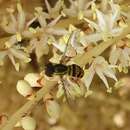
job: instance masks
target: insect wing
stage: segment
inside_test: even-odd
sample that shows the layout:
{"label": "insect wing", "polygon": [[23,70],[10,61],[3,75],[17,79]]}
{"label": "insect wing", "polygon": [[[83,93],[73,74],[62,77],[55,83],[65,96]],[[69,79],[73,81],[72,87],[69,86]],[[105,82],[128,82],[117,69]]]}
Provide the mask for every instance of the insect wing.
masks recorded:
{"label": "insect wing", "polygon": [[65,98],[68,104],[71,106],[72,102],[71,104],[71,100],[74,100],[74,97],[72,96],[68,87],[69,87],[71,86],[67,86],[70,84],[66,84],[68,83],[62,79],[61,78],[62,86],[61,86],[63,89]]}

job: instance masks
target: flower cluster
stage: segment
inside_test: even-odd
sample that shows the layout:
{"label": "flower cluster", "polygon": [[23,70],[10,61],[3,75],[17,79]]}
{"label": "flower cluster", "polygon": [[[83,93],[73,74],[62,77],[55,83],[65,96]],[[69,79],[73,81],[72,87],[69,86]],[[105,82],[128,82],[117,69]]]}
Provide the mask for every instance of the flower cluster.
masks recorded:
{"label": "flower cluster", "polygon": [[[79,1],[69,1],[71,6],[67,7],[63,1],[58,0],[53,7],[49,4],[48,0],[45,0],[45,3],[47,11],[43,11],[42,7],[37,7],[34,9],[34,13],[31,18],[27,18],[27,14],[20,3],[17,4],[16,9],[11,8],[7,8],[7,14],[9,15],[3,17],[1,24],[1,26],[6,33],[10,34],[10,36],[4,44],[5,46],[4,50],[0,51],[0,63],[3,64],[4,57],[8,56],[11,61],[15,67],[18,72],[19,68],[19,62],[15,62],[15,58],[26,63],[31,62],[30,54],[35,53],[38,61],[45,55],[52,53],[54,55],[48,60],[54,63],[61,63],[63,55],[70,58],[68,63],[64,64],[72,64],[72,60],[74,57],[92,50],[96,46],[102,42],[100,41],[106,41],[115,37],[119,36],[127,26],[127,12],[123,11],[119,4],[112,1],[107,2],[106,5],[107,9],[105,10],[99,8],[103,3],[97,4],[96,1],[85,1],[87,0]],[[105,60],[105,57],[101,56],[96,57],[89,63],[90,67],[89,68],[83,67],[85,68],[84,72],[85,72],[83,79],[81,80],[88,91],[91,82],[95,73],[99,76],[104,83],[108,90],[109,86],[105,76],[109,77],[117,81],[114,69],[117,68],[121,71],[123,67],[123,72],[127,72],[126,68],[130,65],[130,50],[128,45],[126,45],[126,39],[124,45],[113,45],[111,53],[110,52],[109,62]],[[71,24],[68,25],[68,28],[64,27],[59,27],[57,26],[60,21],[71,18],[71,17],[76,18],[78,22],[82,21],[82,24],[80,26]],[[67,77],[66,77],[64,82],[65,86],[78,86]],[[28,86],[28,90],[29,94],[23,94],[26,96],[30,95],[33,91],[30,84],[24,82],[25,86]],[[72,93],[69,95],[75,95],[75,90],[68,90],[69,93]],[[74,88],[79,92],[81,88],[77,87],[70,87],[70,89]],[[59,87],[60,91],[64,87]],[[127,42],[130,40],[127,38]]]}
{"label": "flower cluster", "polygon": [[[67,101],[70,105],[70,101],[82,97],[86,97],[92,93],[91,88],[90,88],[96,74],[101,80],[109,93],[112,91],[112,86],[109,85],[109,78],[117,82],[118,80],[116,76],[119,72],[127,73],[130,66],[130,35],[129,37],[130,30],[128,30],[129,26],[129,10],[123,8],[119,3],[112,0],[104,0],[100,1],[92,0],[68,0],[67,2],[62,0],[57,0],[53,6],[46,0],[44,0],[45,8],[39,7],[35,7],[30,16],[24,9],[24,8],[19,1],[16,5],[16,9],[12,8],[6,8],[6,15],[1,18],[0,25],[7,36],[2,44],[3,48],[0,47],[0,65],[3,65],[5,57],[8,57],[17,71],[19,71],[20,63],[29,63],[31,60],[31,54],[35,54],[37,63],[44,60],[43,65],[46,68],[40,73],[29,73],[25,75],[24,79],[18,81],[16,87],[19,94],[35,104],[35,102],[42,101],[50,117],[56,122],[59,118],[61,110],[58,101],[60,100]],[[20,126],[26,130],[36,130],[36,121],[27,113],[19,122]],[[62,67],[58,69],[53,68],[49,71],[54,71],[52,77],[48,77],[45,72],[47,68],[45,64],[49,62],[59,65],[64,64],[67,69],[64,75],[62,72]],[[41,94],[41,98],[37,100],[38,95],[40,90],[44,90],[51,81],[56,82],[52,89],[48,89],[47,94],[45,90],[45,95]],[[79,62],[85,60],[86,60],[81,68],[76,63],[74,59],[80,57]],[[79,67],[69,67],[74,63]],[[117,123],[117,115],[114,119],[115,123]],[[81,75],[83,73],[83,77],[77,77]],[[124,37],[119,38],[123,34]],[[105,48],[103,53],[102,48]],[[109,49],[106,52],[105,49]],[[78,72],[82,70],[82,73]],[[87,53],[88,57],[86,58]]]}
{"label": "flower cluster", "polygon": [[[49,4],[48,0],[44,0],[47,11],[44,11],[42,7],[36,7],[33,14],[28,18],[27,14],[20,3],[17,4],[17,9],[7,8],[7,14],[9,15],[3,17],[1,24],[2,29],[8,34],[10,35],[6,42],[4,44],[4,49],[0,53],[0,64],[3,64],[4,57],[8,56],[18,72],[19,68],[19,62],[15,62],[15,58],[23,62],[27,63],[31,61],[30,54],[35,52],[36,56],[38,62],[43,58],[43,55],[47,55],[51,57],[47,62],[59,63],[63,64],[68,65],[74,64],[73,59],[77,56],[90,52],[96,47],[102,43],[119,37],[128,26],[128,13],[124,11],[118,3],[114,3],[112,0],[105,3],[101,2],[97,3],[95,0],[91,1],[87,0],[69,0],[70,5],[69,7],[63,2],[65,1],[58,0],[53,7]],[[129,39],[128,35],[124,39],[118,40],[111,47],[109,61],[106,60],[109,58],[102,55],[94,57],[89,64],[85,64],[83,68],[84,72],[84,75],[82,79],[71,80],[71,76],[65,75],[63,77],[63,82],[61,83],[60,79],[57,80],[58,84],[58,90],[55,95],[58,97],[62,97],[67,96],[73,99],[77,97],[84,96],[86,91],[90,90],[90,85],[96,73],[106,86],[108,93],[111,89],[106,78],[107,77],[111,78],[117,81],[115,70],[117,67],[120,71],[127,72],[130,65],[130,52]],[[25,97],[32,97],[35,92],[33,87],[42,87],[42,78],[40,74],[29,74],[25,76],[24,80],[18,81],[17,88],[18,92]],[[45,104],[54,105],[57,103],[50,101]],[[67,22],[62,25],[62,22],[69,20],[69,25]],[[106,10],[101,6],[105,4]],[[51,112],[50,108],[48,108],[47,111]],[[77,20],[75,22],[73,25],[73,20]]]}

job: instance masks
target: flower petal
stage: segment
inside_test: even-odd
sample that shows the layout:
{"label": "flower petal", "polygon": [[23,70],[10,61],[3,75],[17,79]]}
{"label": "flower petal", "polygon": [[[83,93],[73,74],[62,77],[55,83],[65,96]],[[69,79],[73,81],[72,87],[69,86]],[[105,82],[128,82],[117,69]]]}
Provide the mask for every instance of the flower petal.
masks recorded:
{"label": "flower petal", "polygon": [[18,27],[19,31],[22,31],[24,29],[25,23],[25,14],[22,8],[21,4],[18,3],[17,6],[18,14],[17,18],[18,16]]}
{"label": "flower petal", "polygon": [[25,62],[30,62],[32,60],[30,59],[28,54],[20,50],[14,48],[10,48],[9,50],[12,55],[19,59],[23,60]]}
{"label": "flower petal", "polygon": [[122,33],[123,29],[124,28],[118,27],[117,27],[111,30],[112,37],[113,36],[115,36],[113,37],[118,36]]}
{"label": "flower petal", "polygon": [[116,82],[117,80],[117,79],[115,75],[115,74],[111,68],[108,68],[103,71],[104,75],[106,75],[106,76],[111,78],[115,80]]}
{"label": "flower petal", "polygon": [[82,81],[84,82],[87,89],[88,91],[89,89],[89,88],[95,73],[95,71],[94,70],[91,66],[89,70],[85,70],[84,73],[84,77],[83,75]]}
{"label": "flower petal", "polygon": [[89,43],[95,43],[101,40],[102,40],[102,36],[101,33],[92,33],[94,34],[84,35],[80,40],[81,44],[86,47],[87,47]]}
{"label": "flower petal", "polygon": [[109,61],[112,65],[115,65],[117,62],[120,56],[121,52],[121,50],[119,49],[117,49],[114,47],[111,52],[110,54]]}
{"label": "flower petal", "polygon": [[104,75],[101,69],[97,68],[95,69],[97,70],[95,70],[97,74],[104,83],[107,88],[108,90],[109,88],[109,86],[107,80]]}
{"label": "flower petal", "polygon": [[14,66],[17,72],[18,70],[19,72],[19,63],[16,63],[13,55],[9,54],[8,53],[9,58]]}
{"label": "flower petal", "polygon": [[100,27],[94,22],[86,18],[84,18],[85,21],[89,23],[91,27],[95,28],[96,30],[100,30]]}
{"label": "flower petal", "polygon": [[97,9],[96,8],[97,20],[98,18],[98,23],[100,30],[104,31],[108,30],[108,26],[105,18],[106,17],[102,12]]}

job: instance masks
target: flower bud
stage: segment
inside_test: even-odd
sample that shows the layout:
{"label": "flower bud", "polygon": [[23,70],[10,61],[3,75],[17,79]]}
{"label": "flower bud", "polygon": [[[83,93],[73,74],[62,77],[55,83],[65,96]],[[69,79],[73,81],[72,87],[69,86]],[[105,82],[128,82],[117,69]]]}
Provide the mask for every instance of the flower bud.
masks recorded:
{"label": "flower bud", "polygon": [[40,82],[38,82],[41,78],[39,74],[35,73],[30,73],[28,74],[24,77],[24,81],[25,79],[31,86],[32,87],[41,87],[41,86]]}
{"label": "flower bud", "polygon": [[58,103],[54,100],[49,100],[47,101],[46,102],[46,107],[47,111],[50,116],[55,118],[58,119],[60,114],[60,107]]}
{"label": "flower bud", "polygon": [[33,91],[33,90],[28,82],[24,80],[19,80],[16,87],[18,92],[25,97],[32,95]]}
{"label": "flower bud", "polygon": [[26,116],[22,118],[21,122],[21,126],[22,126],[24,130],[35,130],[36,126],[36,122],[35,119],[29,116]]}

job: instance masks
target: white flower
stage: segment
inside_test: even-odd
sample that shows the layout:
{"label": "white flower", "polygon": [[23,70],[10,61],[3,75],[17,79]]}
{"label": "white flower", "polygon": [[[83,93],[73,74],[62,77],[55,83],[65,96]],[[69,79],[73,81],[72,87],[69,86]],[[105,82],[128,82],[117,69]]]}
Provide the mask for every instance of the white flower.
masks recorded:
{"label": "white flower", "polygon": [[70,41],[71,37],[71,34],[73,34],[68,32],[67,34],[63,36],[58,40],[55,39],[55,38],[51,36],[48,42],[48,44],[52,44],[52,45],[63,53],[65,53],[66,56],[70,57],[74,57],[76,55],[76,51],[75,50],[72,46],[70,42],[72,41]]}
{"label": "white flower", "polygon": [[107,40],[108,38],[115,37],[120,35],[124,28],[117,25],[117,21],[118,21],[120,17],[121,19],[121,13],[120,6],[116,4],[110,3],[111,7],[111,11],[110,12],[105,14],[99,10],[95,7],[95,11],[97,18],[97,23],[86,18],[83,19],[87,22],[88,22],[90,27],[95,29],[96,31],[95,33],[88,35],[87,34],[85,38],[84,36],[84,42],[96,42],[100,40]]}
{"label": "white flower", "polygon": [[14,10],[11,8],[7,8],[7,12],[9,13],[10,18],[10,21],[8,21],[9,19],[8,20],[6,16],[5,18],[4,16],[3,21],[1,24],[3,29],[7,32],[11,34],[16,34],[14,33],[19,32],[23,31],[23,30],[25,26],[25,12],[24,12],[20,3],[17,4],[17,9],[18,13],[16,18],[13,13],[14,13]]}
{"label": "white flower", "polygon": [[9,17],[6,17],[4,16],[1,23],[1,27],[5,30],[4,31],[10,34],[11,34],[13,35],[9,38],[8,42],[10,43],[10,47],[11,46],[16,43],[19,42],[21,42],[23,37],[25,37],[27,36],[23,34],[27,31],[26,15],[26,14],[23,9],[20,3],[18,3],[17,6],[17,10],[18,12],[16,16],[15,17],[14,11],[15,10],[11,8],[7,8],[7,12],[9,13]]}
{"label": "white flower", "polygon": [[79,30],[75,30],[74,32],[73,30],[72,37],[70,40],[70,43],[75,50],[76,50],[77,54],[81,54],[84,53],[84,47],[81,42],[81,40],[84,35],[84,33]]}
{"label": "white flower", "polygon": [[27,48],[30,54],[31,53],[34,51],[37,57],[38,62],[43,55],[47,55],[49,51],[49,47],[46,41],[47,41],[47,36],[46,38],[43,34],[41,37],[37,38],[35,38],[35,37],[30,40],[30,44]]}
{"label": "white flower", "polygon": [[54,18],[58,16],[60,12],[60,11],[62,8],[64,4],[64,1],[60,0],[57,0],[54,6],[55,7],[51,7],[51,6],[48,1],[49,0],[45,0],[45,2],[49,16],[50,18]]}
{"label": "white flower", "polygon": [[112,65],[118,65],[119,66],[119,70],[122,71],[122,69],[130,66],[130,48],[126,47],[122,48],[120,48],[115,45],[115,47],[114,45],[110,54],[109,61]]}
{"label": "white flower", "polygon": [[92,11],[88,8],[92,5],[90,4],[94,1],[83,0],[79,0],[73,1],[74,0],[69,0],[70,3],[70,7],[69,8],[65,8],[64,6],[63,11],[66,15],[73,17],[78,17],[78,19],[82,19],[83,15],[84,16],[88,17],[92,15]]}
{"label": "white flower", "polygon": [[89,89],[89,88],[95,74],[96,73],[104,83],[106,87],[108,92],[110,91],[110,88],[108,84],[107,80],[105,76],[109,77],[115,80],[116,82],[117,80],[117,79],[114,72],[111,67],[103,57],[99,56],[96,58],[95,58],[93,62],[92,63],[92,64],[88,70],[85,70],[85,74],[82,79],[85,84],[85,85],[87,88],[88,91]]}
{"label": "white flower", "polygon": [[40,60],[40,59],[43,55],[47,55],[49,51],[48,40],[49,37],[53,37],[53,35],[58,35],[58,36],[66,34],[67,31],[65,29],[59,28],[54,27],[60,19],[62,17],[62,13],[49,23],[47,23],[47,19],[49,18],[49,14],[48,14],[44,12],[43,11],[41,7],[36,7],[35,10],[35,18],[27,25],[30,26],[34,21],[38,21],[41,27],[33,28],[30,27],[30,28],[34,33],[33,38],[31,38],[30,42],[30,46],[28,46],[28,49],[30,53],[33,51],[35,51],[38,61]]}
{"label": "white flower", "polygon": [[63,53],[65,53],[65,55],[69,57],[73,57],[77,54],[81,54],[84,53],[84,48],[85,48],[82,44],[81,42],[83,37],[84,33],[72,25],[71,26],[70,24],[69,29],[66,35],[62,36],[59,40],[57,40],[53,37],[50,37],[49,42],[48,40],[49,44],[55,45],[54,46]]}
{"label": "white flower", "polygon": [[31,59],[30,59],[28,54],[25,52],[24,48],[18,46],[14,46],[8,49],[4,49],[6,50],[0,52],[0,63],[3,64],[3,61],[6,56],[8,56],[14,66],[17,71],[19,71],[19,63],[16,63],[15,58],[20,60],[25,63],[27,63],[31,61]]}
{"label": "white flower", "polygon": [[36,7],[35,10],[35,15],[36,19],[35,17],[34,21],[37,20],[38,20],[39,24],[40,22],[41,28],[36,30],[37,31],[41,31],[41,32],[49,34],[57,35],[61,36],[59,35],[64,35],[67,31],[65,29],[61,28],[57,28],[55,27],[54,29],[54,25],[56,25],[59,20],[60,20],[63,15],[61,14],[60,14],[53,20],[49,23],[46,22],[47,18],[49,18],[49,14],[48,14],[44,12],[43,12],[41,7]]}

